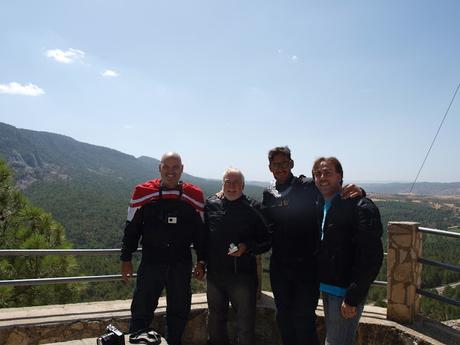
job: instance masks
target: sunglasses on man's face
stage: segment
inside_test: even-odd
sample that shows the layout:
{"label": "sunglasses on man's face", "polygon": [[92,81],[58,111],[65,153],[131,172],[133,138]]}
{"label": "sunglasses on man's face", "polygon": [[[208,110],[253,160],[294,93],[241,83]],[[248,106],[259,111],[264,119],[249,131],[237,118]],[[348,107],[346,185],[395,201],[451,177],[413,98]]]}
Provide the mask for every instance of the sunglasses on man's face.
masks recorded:
{"label": "sunglasses on man's face", "polygon": [[285,161],[281,162],[272,162],[270,163],[270,167],[274,169],[285,169],[290,167],[291,161]]}

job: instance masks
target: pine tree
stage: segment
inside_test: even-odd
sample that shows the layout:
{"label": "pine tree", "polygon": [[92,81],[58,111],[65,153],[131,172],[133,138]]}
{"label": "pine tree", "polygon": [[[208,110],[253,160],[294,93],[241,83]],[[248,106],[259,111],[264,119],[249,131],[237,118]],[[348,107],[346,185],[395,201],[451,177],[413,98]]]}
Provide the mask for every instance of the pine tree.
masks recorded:
{"label": "pine tree", "polygon": [[[70,244],[66,241],[63,227],[53,219],[51,215],[36,207],[32,206],[24,196],[13,185],[10,171],[5,162],[0,160],[0,249],[55,249],[70,248]],[[20,279],[67,276],[75,274],[76,269],[75,258],[67,256],[48,256],[42,257],[26,256],[0,257],[0,279]],[[0,287],[0,307],[11,307],[70,302],[78,301],[80,291],[75,285],[69,284],[57,285]]]}

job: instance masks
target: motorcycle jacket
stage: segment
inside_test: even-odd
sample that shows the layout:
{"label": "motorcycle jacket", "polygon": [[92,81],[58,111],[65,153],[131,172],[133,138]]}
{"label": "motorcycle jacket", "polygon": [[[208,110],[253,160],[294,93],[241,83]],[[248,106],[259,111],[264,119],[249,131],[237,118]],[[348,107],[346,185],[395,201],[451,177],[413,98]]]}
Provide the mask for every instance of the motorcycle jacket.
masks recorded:
{"label": "motorcycle jacket", "polygon": [[339,197],[334,198],[322,226],[324,200],[320,197],[318,201],[318,228],[323,231],[323,237],[320,243],[318,256],[319,266],[319,282],[340,287],[346,288],[345,303],[356,306],[364,300],[371,284],[379,272],[383,258],[383,250],[381,241],[382,225],[379,210],[369,198],[356,198],[344,200]]}
{"label": "motorcycle jacket", "polygon": [[308,269],[314,274],[316,267],[315,255],[316,255],[319,238],[317,226],[316,209],[316,203],[319,193],[315,186],[313,180],[291,176],[285,184],[277,184],[273,182],[263,193],[262,210],[270,224],[272,233],[272,260],[285,264],[299,265]]}
{"label": "motorcycle jacket", "polygon": [[[239,199],[232,201],[214,196],[208,198],[205,205],[206,243],[205,258],[208,273],[256,273],[256,260],[255,255],[260,254],[266,251],[270,248],[270,239],[266,222],[261,213],[257,209],[256,202],[243,195]],[[236,257],[228,255],[229,248],[231,244],[237,245],[243,242],[247,248],[246,252],[240,257]]]}
{"label": "motorcycle jacket", "polygon": [[191,253],[190,248],[192,243],[197,253],[197,259],[202,261],[202,252],[204,237],[204,225],[200,214],[203,210],[203,194],[199,188],[193,185],[180,182],[176,189],[169,190],[162,187],[160,179],[155,179],[136,186],[130,205],[122,243],[121,256],[121,261],[131,261],[132,253],[136,251],[140,241],[142,248],[142,261],[156,264],[171,263],[191,260]]}

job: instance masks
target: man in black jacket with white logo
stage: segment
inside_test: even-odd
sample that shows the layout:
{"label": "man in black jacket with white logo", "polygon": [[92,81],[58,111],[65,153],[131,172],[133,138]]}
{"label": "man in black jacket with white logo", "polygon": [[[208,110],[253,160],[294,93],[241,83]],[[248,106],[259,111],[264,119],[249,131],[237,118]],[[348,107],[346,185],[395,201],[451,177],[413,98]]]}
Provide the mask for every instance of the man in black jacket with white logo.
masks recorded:
{"label": "man in black jacket with white logo", "polygon": [[319,222],[318,227],[320,231],[320,245],[318,254],[320,289],[322,293],[326,327],[326,345],[344,345],[353,344],[356,330],[370,285],[376,277],[380,269],[383,257],[383,250],[381,241],[382,227],[379,210],[371,200],[366,197],[344,200],[339,197],[342,187],[343,172],[341,164],[335,157],[321,157],[315,161],[312,170],[315,182],[322,195],[319,199],[317,209]]}
{"label": "man in black jacket with white logo", "polygon": [[207,266],[207,295],[209,315],[208,324],[209,344],[216,345],[229,345],[227,330],[227,315],[230,301],[236,313],[238,345],[255,345],[255,323],[257,282],[256,255],[268,250],[270,246],[269,233],[263,217],[256,208],[256,202],[243,195],[244,181],[244,175],[238,169],[227,169],[223,177],[223,195],[208,197],[205,206],[205,220],[207,231],[205,246],[205,258]]}

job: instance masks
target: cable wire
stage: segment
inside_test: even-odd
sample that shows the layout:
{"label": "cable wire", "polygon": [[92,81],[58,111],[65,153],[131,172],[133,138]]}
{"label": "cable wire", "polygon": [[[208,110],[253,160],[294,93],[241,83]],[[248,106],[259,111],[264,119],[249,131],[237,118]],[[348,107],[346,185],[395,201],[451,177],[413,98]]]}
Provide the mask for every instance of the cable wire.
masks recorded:
{"label": "cable wire", "polygon": [[452,104],[456,97],[458,91],[460,87],[460,83],[459,83],[456,89],[448,107],[441,122],[429,148],[427,152],[419,170],[410,189],[409,193],[411,193],[415,185],[427,159],[434,144],[436,140],[442,126],[450,110]]}

